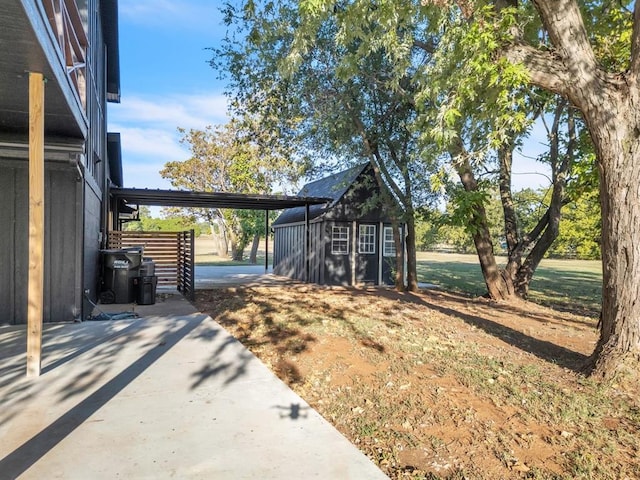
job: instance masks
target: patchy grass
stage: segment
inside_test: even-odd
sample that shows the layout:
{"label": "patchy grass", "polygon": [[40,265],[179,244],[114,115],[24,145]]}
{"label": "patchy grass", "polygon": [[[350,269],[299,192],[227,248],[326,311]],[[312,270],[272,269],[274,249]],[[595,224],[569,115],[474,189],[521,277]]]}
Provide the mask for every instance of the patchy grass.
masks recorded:
{"label": "patchy grass", "polygon": [[220,322],[297,392],[394,479],[640,479],[640,456],[638,450],[640,410],[636,385],[597,384],[577,373],[596,342],[595,319],[524,302],[508,306],[445,292],[425,291],[418,294],[401,294],[386,289],[356,289],[290,286],[197,291],[197,307]]}
{"label": "patchy grass", "polygon": [[[531,284],[529,300],[558,309],[574,311],[588,315],[598,315],[600,310],[602,285],[602,270],[600,261],[544,259],[536,271]],[[418,277],[420,281],[434,284],[446,290],[467,293],[473,296],[480,296],[487,292],[476,255],[453,254],[429,252],[418,252]],[[497,257],[499,263],[506,263],[506,257]]]}

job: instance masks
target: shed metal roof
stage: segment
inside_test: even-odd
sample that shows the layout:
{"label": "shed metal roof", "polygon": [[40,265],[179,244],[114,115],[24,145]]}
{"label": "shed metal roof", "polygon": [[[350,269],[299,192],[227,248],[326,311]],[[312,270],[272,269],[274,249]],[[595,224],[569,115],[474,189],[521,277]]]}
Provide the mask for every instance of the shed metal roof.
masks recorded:
{"label": "shed metal roof", "polygon": [[331,202],[332,198],[276,195],[245,194],[221,192],[200,192],[175,190],[122,188],[111,187],[110,192],[113,198],[124,201],[129,204],[153,206],[165,206],[199,208],[224,208],[258,210],[277,210],[310,205],[317,205]]}
{"label": "shed metal roof", "polygon": [[[302,196],[326,197],[331,200],[323,204],[316,204],[310,207],[310,219],[317,218],[338,202],[346,193],[363,171],[368,167],[368,163],[358,165],[347,170],[339,172],[309,183],[304,186],[297,195]],[[305,209],[298,207],[285,210],[276,220],[273,226],[284,225],[304,221],[305,217]]]}

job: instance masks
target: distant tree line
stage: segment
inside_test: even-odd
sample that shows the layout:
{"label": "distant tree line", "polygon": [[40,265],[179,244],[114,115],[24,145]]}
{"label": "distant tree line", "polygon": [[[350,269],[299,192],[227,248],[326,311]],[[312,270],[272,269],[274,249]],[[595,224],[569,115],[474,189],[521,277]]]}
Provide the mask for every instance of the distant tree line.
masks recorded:
{"label": "distant tree line", "polygon": [[[601,259],[601,218],[599,200],[596,191],[592,190],[584,193],[574,201],[569,203],[563,207],[558,236],[544,255],[549,258],[567,258],[589,260]],[[452,203],[448,203],[444,210],[421,210],[416,223],[418,249],[424,251],[441,250],[462,253],[475,253],[475,246],[466,226],[456,215]],[[542,214],[548,207],[550,192],[546,189],[526,189],[513,193],[517,216],[522,229],[521,234],[532,229]],[[486,206],[489,230],[495,251],[503,255],[507,254],[503,213],[497,190],[490,196]]]}

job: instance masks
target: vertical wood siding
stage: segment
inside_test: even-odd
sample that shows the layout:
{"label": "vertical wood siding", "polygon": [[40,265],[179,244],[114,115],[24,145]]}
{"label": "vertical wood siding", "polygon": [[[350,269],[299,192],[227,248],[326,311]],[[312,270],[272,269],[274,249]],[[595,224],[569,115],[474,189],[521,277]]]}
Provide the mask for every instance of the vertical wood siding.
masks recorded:
{"label": "vertical wood siding", "polygon": [[[101,220],[101,207],[102,205],[100,197],[91,186],[92,182],[86,182],[84,197],[84,231],[79,233],[79,237],[84,238],[83,251],[84,260],[83,263],[83,289],[90,292],[89,297],[96,302],[99,291],[99,272],[100,260],[99,256],[100,244]],[[84,303],[83,308],[84,315],[87,316],[91,313],[92,307],[86,298],[83,298]]]}
{"label": "vertical wood siding", "polygon": [[[78,210],[81,206],[81,185],[76,181],[76,169],[55,169],[48,166],[45,172],[45,218],[46,230],[45,237],[44,322],[72,321],[80,315],[81,309],[79,286],[78,280],[81,274],[81,260],[78,252],[83,242],[78,236]],[[0,215],[0,317],[0,323],[17,324],[26,324],[28,269],[28,172],[27,165],[16,162],[14,166],[0,165],[0,187],[3,197]]]}
{"label": "vertical wood siding", "polygon": [[305,225],[292,225],[274,229],[274,274],[288,277],[297,280],[304,281],[305,269]]}

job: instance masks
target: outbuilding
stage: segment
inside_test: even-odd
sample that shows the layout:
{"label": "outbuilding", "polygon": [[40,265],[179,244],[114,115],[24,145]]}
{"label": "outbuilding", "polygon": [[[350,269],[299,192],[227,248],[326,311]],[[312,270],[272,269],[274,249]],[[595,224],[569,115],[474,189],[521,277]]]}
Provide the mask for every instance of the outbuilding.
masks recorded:
{"label": "outbuilding", "polygon": [[[373,168],[367,163],[326,177],[305,185],[297,195],[307,197],[323,197],[332,199],[328,203],[307,207],[296,207],[285,210],[273,224],[274,239],[273,270],[275,274],[323,285],[393,285],[396,254],[391,218],[387,209],[382,206],[381,191],[374,174]],[[403,252],[404,244],[403,225],[400,226]]]}

